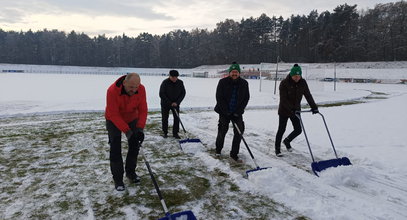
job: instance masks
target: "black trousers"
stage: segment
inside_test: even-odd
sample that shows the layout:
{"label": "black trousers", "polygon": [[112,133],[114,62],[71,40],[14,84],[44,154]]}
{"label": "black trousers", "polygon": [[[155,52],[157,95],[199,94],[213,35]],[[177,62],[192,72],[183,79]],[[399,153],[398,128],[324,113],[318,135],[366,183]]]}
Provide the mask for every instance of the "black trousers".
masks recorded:
{"label": "black trousers", "polygon": [[179,119],[173,109],[174,108],[175,108],[178,113],[179,113],[179,106],[171,108],[172,107],[167,106],[165,107],[161,106],[162,124],[162,130],[164,134],[167,134],[168,132],[168,121],[170,109],[172,111],[174,120],[173,129],[173,135],[178,135],[179,131]]}
{"label": "black trousers", "polygon": [[281,143],[283,135],[286,129],[288,119],[290,119],[292,123],[294,130],[285,138],[290,142],[299,135],[301,134],[302,130],[300,122],[300,120],[294,115],[295,116],[287,117],[283,116],[279,116],[279,125],[276,137],[275,144],[275,150],[276,152],[280,152],[281,147]]}
{"label": "black trousers", "polygon": [[[109,142],[110,148],[110,156],[109,154],[111,172],[115,183],[119,183],[123,181],[124,169],[127,175],[134,175],[137,164],[137,159],[139,152],[140,146],[138,141],[134,134],[128,141],[128,152],[126,158],[125,169],[123,167],[122,151],[121,142],[122,132],[114,125],[112,121],[108,120],[106,122],[106,126],[108,133]],[[135,132],[137,120],[135,120],[129,123],[129,127]]]}
{"label": "black trousers", "polygon": [[[220,153],[223,148],[224,144],[225,137],[228,131],[229,127],[230,120],[227,116],[219,115],[218,128],[218,132],[216,140],[216,153]],[[233,127],[234,134],[232,144],[232,148],[230,152],[230,156],[232,157],[236,157],[238,155],[240,147],[241,138],[237,130]],[[242,116],[241,116],[235,120],[235,122],[237,126],[243,134],[245,127]]]}

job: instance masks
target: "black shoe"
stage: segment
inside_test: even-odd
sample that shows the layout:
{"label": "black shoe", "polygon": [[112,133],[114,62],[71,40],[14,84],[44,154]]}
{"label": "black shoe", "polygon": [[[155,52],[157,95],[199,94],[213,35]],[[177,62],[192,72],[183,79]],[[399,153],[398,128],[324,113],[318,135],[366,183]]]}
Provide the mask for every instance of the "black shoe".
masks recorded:
{"label": "black shoe", "polygon": [[168,136],[167,133],[164,133],[163,136],[165,138],[169,137]]}
{"label": "black shoe", "polygon": [[126,175],[130,182],[133,183],[139,183],[141,181],[140,177],[136,174],[132,174],[134,175]]}
{"label": "black shoe", "polygon": [[174,134],[173,137],[176,139],[180,139],[180,136],[178,134]]}
{"label": "black shoe", "polygon": [[119,182],[115,183],[115,189],[118,191],[124,191],[125,190],[125,186],[123,182]]}
{"label": "black shoe", "polygon": [[276,156],[278,157],[282,157],[283,155],[280,150],[281,149],[277,149],[276,147],[275,152]]}
{"label": "black shoe", "polygon": [[243,161],[237,156],[232,156],[231,154],[231,160],[232,158],[235,162],[239,163],[242,163]]}
{"label": "black shoe", "polygon": [[286,139],[284,139],[283,142],[285,144],[287,151],[292,152],[292,148],[289,141]]}

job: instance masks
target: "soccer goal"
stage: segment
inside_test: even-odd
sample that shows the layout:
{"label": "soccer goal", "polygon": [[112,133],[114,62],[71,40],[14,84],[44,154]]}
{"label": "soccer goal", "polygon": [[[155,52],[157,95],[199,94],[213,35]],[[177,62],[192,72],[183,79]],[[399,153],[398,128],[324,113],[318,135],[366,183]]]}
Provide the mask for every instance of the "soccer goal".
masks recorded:
{"label": "soccer goal", "polygon": [[280,61],[276,63],[261,63],[260,66],[260,87],[259,85],[260,92],[266,88],[262,88],[262,83],[267,84],[268,88],[272,87],[274,91],[274,94],[276,94],[278,83],[279,82],[286,77],[289,72],[291,68],[292,64],[288,63],[286,63],[280,59],[277,59]]}
{"label": "soccer goal", "polygon": [[[279,93],[278,92],[278,88],[279,84],[289,73],[292,67],[296,63],[287,63],[279,58],[277,63],[260,63],[260,80],[259,91],[266,90],[275,94]],[[324,91],[324,83],[317,77],[319,73],[318,69],[312,68],[311,64],[303,63],[298,63],[302,69],[302,77],[307,80],[308,84],[310,88],[319,91]],[[271,88],[274,91],[270,91]]]}

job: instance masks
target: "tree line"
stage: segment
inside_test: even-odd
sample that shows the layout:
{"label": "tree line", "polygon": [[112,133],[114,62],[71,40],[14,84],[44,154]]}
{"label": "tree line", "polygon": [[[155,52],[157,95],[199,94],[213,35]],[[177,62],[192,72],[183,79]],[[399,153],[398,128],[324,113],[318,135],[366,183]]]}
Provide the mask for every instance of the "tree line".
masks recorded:
{"label": "tree line", "polygon": [[286,62],[351,62],[407,60],[407,3],[403,0],[399,2],[375,5],[374,9],[357,10],[357,5],[339,5],[332,12],[326,11],[319,13],[315,10],[311,11],[308,15],[293,15],[289,18],[277,17],[268,17],[265,13],[257,18],[250,17],[239,22],[230,19],[217,23],[215,28],[211,31],[204,29],[195,29],[191,31],[175,30],[160,36],[147,33],[142,33],[135,37],[130,37],[125,35],[110,37],[103,35],[91,37],[83,33],[72,32],[68,33],[56,30],[49,30],[20,32],[0,30],[0,63],[55,65],[120,67],[174,67],[178,68],[205,65],[227,64],[236,61],[240,63],[259,63],[263,62],[274,63],[280,59]]}

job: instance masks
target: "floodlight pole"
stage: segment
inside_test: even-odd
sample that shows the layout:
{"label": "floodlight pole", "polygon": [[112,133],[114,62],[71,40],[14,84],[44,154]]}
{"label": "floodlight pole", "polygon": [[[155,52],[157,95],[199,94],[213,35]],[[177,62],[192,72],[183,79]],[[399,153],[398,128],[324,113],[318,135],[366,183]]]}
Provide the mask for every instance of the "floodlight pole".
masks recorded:
{"label": "floodlight pole", "polygon": [[275,81],[274,94],[276,94],[277,79],[278,75],[278,68],[279,56],[277,56],[276,68]]}
{"label": "floodlight pole", "polygon": [[334,91],[336,91],[336,62],[334,62]]}
{"label": "floodlight pole", "polygon": [[262,75],[263,63],[261,63],[260,66],[260,71],[259,75],[260,79],[259,90],[259,92],[261,92],[262,80]]}

